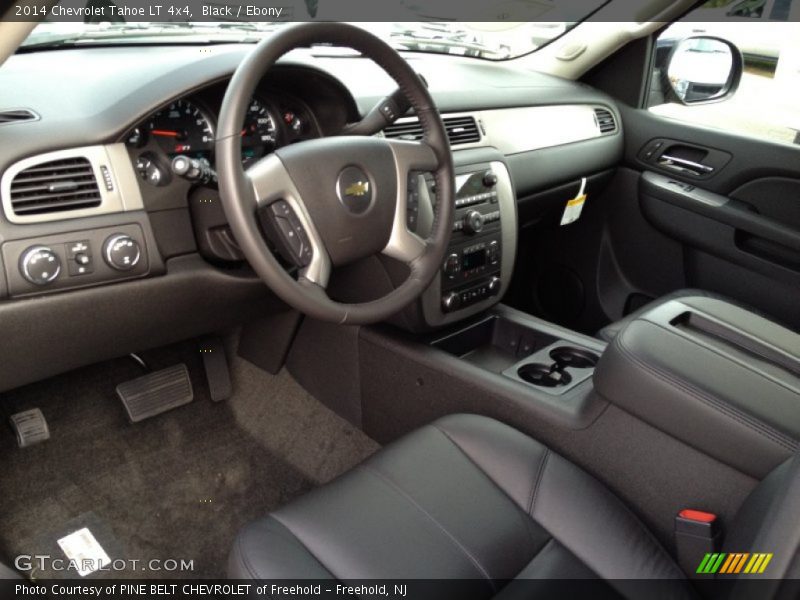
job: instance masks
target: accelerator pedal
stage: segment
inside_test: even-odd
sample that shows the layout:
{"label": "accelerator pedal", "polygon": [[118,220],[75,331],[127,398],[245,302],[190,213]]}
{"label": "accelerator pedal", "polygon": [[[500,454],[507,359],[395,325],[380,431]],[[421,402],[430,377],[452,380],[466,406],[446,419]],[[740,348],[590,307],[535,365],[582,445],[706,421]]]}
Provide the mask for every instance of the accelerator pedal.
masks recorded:
{"label": "accelerator pedal", "polygon": [[19,448],[24,448],[49,439],[50,434],[46,419],[39,408],[32,409],[16,413],[10,417],[10,423],[15,433]]}
{"label": "accelerator pedal", "polygon": [[124,406],[130,421],[135,423],[189,403],[193,398],[193,391],[187,367],[183,363],[156,371],[118,385],[116,391]]}

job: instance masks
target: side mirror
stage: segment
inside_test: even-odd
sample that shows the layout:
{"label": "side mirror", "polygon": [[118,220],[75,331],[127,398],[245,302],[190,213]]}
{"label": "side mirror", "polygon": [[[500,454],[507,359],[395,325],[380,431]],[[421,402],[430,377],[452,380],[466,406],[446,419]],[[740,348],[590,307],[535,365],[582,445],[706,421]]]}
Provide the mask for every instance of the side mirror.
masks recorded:
{"label": "side mirror", "polygon": [[717,37],[698,36],[683,39],[676,43],[668,57],[666,73],[668,85],[674,99],[683,104],[690,105],[721,101],[733,95],[738,87],[743,71],[743,58],[739,49],[729,41]]}

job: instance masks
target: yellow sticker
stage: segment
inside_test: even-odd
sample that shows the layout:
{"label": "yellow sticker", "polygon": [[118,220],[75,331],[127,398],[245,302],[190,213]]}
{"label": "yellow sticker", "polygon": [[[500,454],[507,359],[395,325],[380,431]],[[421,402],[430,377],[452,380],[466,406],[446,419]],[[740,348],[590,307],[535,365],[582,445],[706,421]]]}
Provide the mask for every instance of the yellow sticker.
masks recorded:
{"label": "yellow sticker", "polygon": [[584,194],[571,200],[567,203],[568,208],[569,207],[576,206],[584,203],[587,198],[587,194]]}
{"label": "yellow sticker", "polygon": [[581,214],[588,196],[585,192],[586,184],[586,178],[582,178],[580,189],[577,196],[567,201],[560,225],[567,225],[577,221]]}

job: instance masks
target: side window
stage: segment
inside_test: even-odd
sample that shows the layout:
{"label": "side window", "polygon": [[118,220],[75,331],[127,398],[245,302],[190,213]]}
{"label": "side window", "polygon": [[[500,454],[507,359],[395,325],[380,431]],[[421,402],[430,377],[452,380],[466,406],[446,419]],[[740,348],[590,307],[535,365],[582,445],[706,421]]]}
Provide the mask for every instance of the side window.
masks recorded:
{"label": "side window", "polygon": [[[664,116],[754,137],[792,144],[800,144],[800,42],[800,0],[711,0],[662,32],[657,41],[648,108],[653,112]],[[738,88],[725,93],[719,75],[730,62],[730,48],[709,38],[720,38],[732,43],[742,54],[743,66]],[[710,90],[709,100],[703,101],[700,95]]]}

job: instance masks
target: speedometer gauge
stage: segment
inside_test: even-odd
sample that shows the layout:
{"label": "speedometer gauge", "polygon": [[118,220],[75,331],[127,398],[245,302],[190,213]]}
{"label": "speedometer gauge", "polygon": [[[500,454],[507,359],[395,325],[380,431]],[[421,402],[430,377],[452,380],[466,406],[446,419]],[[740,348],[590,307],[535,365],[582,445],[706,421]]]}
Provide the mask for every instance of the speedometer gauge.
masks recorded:
{"label": "speedometer gauge", "polygon": [[242,132],[242,157],[244,165],[256,161],[274,150],[277,144],[277,130],[275,118],[266,106],[260,101],[254,98],[248,107]]}
{"label": "speedometer gauge", "polygon": [[154,115],[147,123],[146,130],[149,136],[157,141],[162,148],[169,156],[181,154],[199,158],[208,158],[213,149],[214,139],[213,131],[209,120],[200,109],[189,101],[181,99],[174,102]]}

